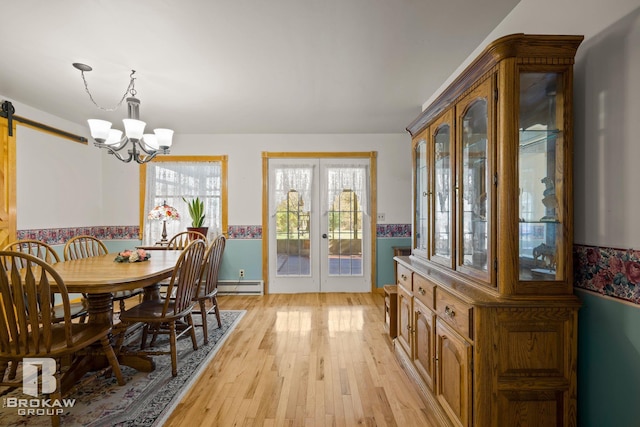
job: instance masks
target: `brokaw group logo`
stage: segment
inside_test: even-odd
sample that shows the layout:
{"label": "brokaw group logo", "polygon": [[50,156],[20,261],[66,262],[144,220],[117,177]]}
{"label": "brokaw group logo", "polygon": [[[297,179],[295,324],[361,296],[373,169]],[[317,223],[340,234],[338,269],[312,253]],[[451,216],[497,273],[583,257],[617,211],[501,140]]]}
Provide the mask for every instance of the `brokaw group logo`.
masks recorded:
{"label": "brokaw group logo", "polygon": [[51,358],[26,358],[22,360],[23,384],[23,393],[34,398],[24,398],[8,397],[3,399],[3,408],[16,408],[19,415],[25,416],[36,415],[60,415],[64,413],[64,408],[69,408],[75,406],[75,399],[59,399],[39,398],[39,394],[50,394],[55,392],[57,387],[56,379],[54,375],[56,371],[56,361]]}

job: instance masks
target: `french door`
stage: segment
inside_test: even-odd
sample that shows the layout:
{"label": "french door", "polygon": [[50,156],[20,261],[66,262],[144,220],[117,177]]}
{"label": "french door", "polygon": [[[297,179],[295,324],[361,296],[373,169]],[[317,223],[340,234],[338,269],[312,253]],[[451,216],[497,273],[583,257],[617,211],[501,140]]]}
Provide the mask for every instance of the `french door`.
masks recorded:
{"label": "french door", "polygon": [[274,158],[269,160],[269,209],[269,288],[271,293],[340,292],[369,292],[371,288],[371,274],[369,194],[369,158],[328,158],[314,159]]}

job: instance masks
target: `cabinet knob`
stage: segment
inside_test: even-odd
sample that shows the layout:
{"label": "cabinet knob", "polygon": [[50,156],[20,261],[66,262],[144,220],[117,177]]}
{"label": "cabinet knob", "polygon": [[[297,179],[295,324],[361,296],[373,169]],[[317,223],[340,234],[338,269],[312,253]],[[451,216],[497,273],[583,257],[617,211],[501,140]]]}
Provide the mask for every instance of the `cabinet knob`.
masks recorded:
{"label": "cabinet knob", "polygon": [[452,318],[455,316],[455,311],[448,306],[446,306],[445,309],[445,314]]}
{"label": "cabinet knob", "polygon": [[423,191],[423,194],[422,192],[423,197],[427,197],[428,195],[427,191]]}
{"label": "cabinet knob", "polygon": [[403,280],[407,280],[407,276],[403,274],[401,274],[402,281]]}
{"label": "cabinet knob", "polygon": [[425,295],[426,291],[425,293],[425,290],[421,287],[420,286],[418,291],[421,295]]}

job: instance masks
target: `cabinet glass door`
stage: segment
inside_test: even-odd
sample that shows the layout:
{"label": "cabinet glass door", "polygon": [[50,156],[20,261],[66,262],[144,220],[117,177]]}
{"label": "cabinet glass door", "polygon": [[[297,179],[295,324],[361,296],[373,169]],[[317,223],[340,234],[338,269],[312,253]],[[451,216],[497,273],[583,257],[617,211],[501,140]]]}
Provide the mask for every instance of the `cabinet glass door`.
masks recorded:
{"label": "cabinet glass door", "polygon": [[457,269],[489,283],[493,283],[493,261],[490,223],[492,192],[492,176],[490,160],[490,131],[488,127],[490,110],[491,81],[487,80],[467,96],[456,106],[459,148],[456,164],[459,168],[457,179],[458,220],[459,228],[458,234]]}
{"label": "cabinet glass door", "polygon": [[415,226],[414,235],[414,253],[425,258],[427,257],[428,239],[428,201],[427,184],[428,174],[426,141],[424,137],[419,137],[416,141],[414,148],[414,153],[415,181],[414,185],[415,191],[414,197],[415,203],[415,217],[414,222]]}
{"label": "cabinet glass door", "polygon": [[565,198],[563,192],[563,130],[563,73],[521,72],[520,77],[519,161],[519,278],[523,281],[550,281],[563,280],[563,256],[559,256],[564,245],[563,229],[565,220],[564,216],[565,208],[562,202]]}
{"label": "cabinet glass door", "polygon": [[432,209],[433,215],[432,238],[433,244],[431,254],[432,260],[453,268],[453,220],[454,156],[451,125],[453,112],[449,112],[432,126],[433,131],[431,138],[432,143],[433,175],[432,183],[433,205]]}

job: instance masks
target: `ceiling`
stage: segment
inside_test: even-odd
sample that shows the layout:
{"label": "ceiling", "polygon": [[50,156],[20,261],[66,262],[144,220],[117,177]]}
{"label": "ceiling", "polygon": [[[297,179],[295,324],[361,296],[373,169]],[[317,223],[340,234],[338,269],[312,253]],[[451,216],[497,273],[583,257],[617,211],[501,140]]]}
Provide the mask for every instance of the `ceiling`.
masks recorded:
{"label": "ceiling", "polygon": [[147,122],[147,128],[168,127],[179,133],[201,134],[252,133],[399,133],[420,113],[421,106],[516,5],[519,0],[182,0],[69,0],[57,1],[25,0],[3,3],[2,42],[0,46],[0,95],[82,125],[89,118],[104,118],[122,128],[120,120],[126,116],[126,104],[113,113],[95,108],[85,90],[80,71],[72,67],[74,61],[90,65],[94,70],[85,74],[92,96],[101,107],[115,107],[126,92],[131,70],[136,70],[135,88],[141,101],[140,119]]}

